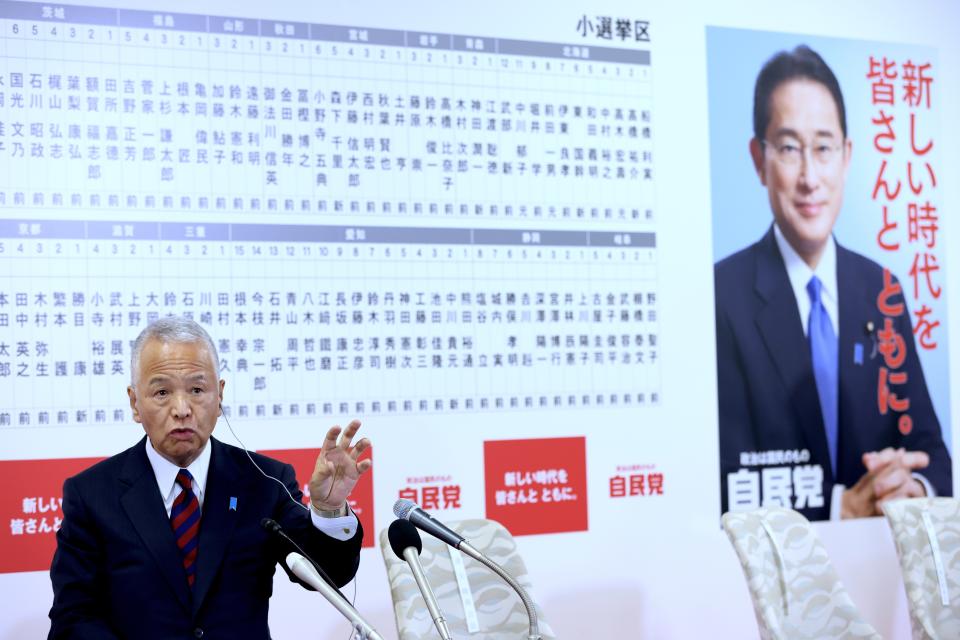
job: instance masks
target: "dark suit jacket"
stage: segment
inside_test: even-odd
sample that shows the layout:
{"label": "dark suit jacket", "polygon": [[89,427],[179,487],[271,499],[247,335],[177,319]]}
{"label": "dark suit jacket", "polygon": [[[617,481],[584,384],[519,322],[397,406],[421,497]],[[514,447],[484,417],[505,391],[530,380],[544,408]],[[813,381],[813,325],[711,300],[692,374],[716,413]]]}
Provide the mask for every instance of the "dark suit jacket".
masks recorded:
{"label": "dark suit jacket", "polygon": [[862,453],[893,446],[929,453],[931,465],[921,472],[941,496],[952,494],[950,458],[928,393],[916,349],[908,310],[894,319],[894,328],[905,340],[909,354],[899,370],[908,373],[907,385],[890,385],[891,391],[910,400],[909,414],[913,421],[912,431],[904,437],[897,428],[900,414],[890,411],[881,416],[877,399],[879,370],[885,359],[875,348],[884,317],[877,307],[877,297],[883,287],[883,269],[877,264],[837,245],[837,267],[839,318],[839,434],[837,472],[833,477],[808,343],[803,331],[797,304],[772,228],[761,240],[715,265],[716,317],[722,509],[727,510],[727,474],[741,469],[740,453],[776,450],[809,450],[811,464],[820,464],[824,472],[824,507],[799,509],[810,519],[829,519],[831,491],[836,482],[851,488],[866,471],[861,460]]}
{"label": "dark suit jacket", "polygon": [[[251,465],[244,450],[209,439],[212,449],[201,519],[195,584],[191,593],[143,439],[133,447],[100,463],[65,481],[63,496],[64,521],[56,536],[58,545],[51,568],[54,597],[49,638],[124,639],[139,640],[202,637],[206,639],[269,639],[267,616],[276,561],[283,554],[260,525],[263,517],[272,517],[341,585],[352,579],[358,567],[362,530],[349,541],[340,542],[313,528],[308,512],[294,505],[279,484],[266,478]],[[254,453],[251,454],[265,472],[280,479],[298,501],[302,495],[291,466]],[[236,497],[236,510],[229,509],[231,498]]]}

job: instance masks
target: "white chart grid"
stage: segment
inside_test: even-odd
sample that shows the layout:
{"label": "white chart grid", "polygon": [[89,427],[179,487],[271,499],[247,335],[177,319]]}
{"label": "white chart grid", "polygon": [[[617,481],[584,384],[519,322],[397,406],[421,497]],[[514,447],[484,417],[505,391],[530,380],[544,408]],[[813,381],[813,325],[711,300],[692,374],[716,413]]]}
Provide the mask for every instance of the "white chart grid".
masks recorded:
{"label": "white chart grid", "polygon": [[115,388],[129,376],[129,342],[151,318],[188,313],[206,326],[219,345],[230,414],[240,418],[291,418],[326,415],[655,405],[659,401],[656,241],[649,51],[211,16],[0,2],[0,159],[0,386],[12,393],[0,409],[0,428],[120,423],[129,412]]}

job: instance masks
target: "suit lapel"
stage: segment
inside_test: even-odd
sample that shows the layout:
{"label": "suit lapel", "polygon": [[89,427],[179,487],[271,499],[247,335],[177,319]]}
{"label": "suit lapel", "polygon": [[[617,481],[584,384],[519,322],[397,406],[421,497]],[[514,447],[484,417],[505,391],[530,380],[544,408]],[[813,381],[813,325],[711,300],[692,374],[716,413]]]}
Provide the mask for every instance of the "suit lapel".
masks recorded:
{"label": "suit lapel", "polygon": [[[246,499],[247,491],[243,478],[226,448],[212,437],[209,442],[212,447],[210,467],[207,478],[199,535],[199,546],[197,560],[196,580],[193,589],[193,608],[194,614],[199,610],[219,571],[226,550],[229,545],[238,517],[238,510],[249,503]],[[232,498],[236,498],[232,505]]]}
{"label": "suit lapel", "polygon": [[[771,227],[758,246],[755,275],[755,292],[762,301],[755,318],[759,333],[790,397],[791,403],[813,460],[829,461],[829,454],[808,344],[804,337],[803,330],[795,297]],[[825,479],[833,476],[828,462],[823,469]]]}
{"label": "suit lapel", "polygon": [[870,410],[876,403],[865,402],[864,391],[876,387],[877,365],[872,352],[871,335],[881,328],[882,317],[877,309],[875,296],[879,290],[856,273],[852,253],[837,245],[837,256],[839,348],[839,436],[838,477],[849,484],[856,482],[865,471],[861,458],[862,451],[869,450],[872,441],[866,425],[874,427],[878,422],[862,417],[872,415],[879,417],[876,410]]}
{"label": "suit lapel", "polygon": [[184,610],[189,612],[191,596],[182,565],[182,559],[157,485],[157,481],[146,454],[145,438],[129,452],[119,480],[121,487],[121,504],[148,550],[157,563],[160,571],[170,586]]}

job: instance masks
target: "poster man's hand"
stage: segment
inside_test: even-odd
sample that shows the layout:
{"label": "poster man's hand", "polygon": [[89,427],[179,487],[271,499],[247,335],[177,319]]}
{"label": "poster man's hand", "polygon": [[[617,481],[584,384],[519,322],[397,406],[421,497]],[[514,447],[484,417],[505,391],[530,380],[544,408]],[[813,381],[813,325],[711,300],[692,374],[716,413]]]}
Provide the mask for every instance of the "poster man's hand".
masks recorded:
{"label": "poster man's hand", "polygon": [[862,459],[867,471],[854,486],[843,493],[841,512],[843,518],[865,517],[882,515],[882,505],[887,501],[902,498],[923,496],[926,492],[922,483],[913,477],[912,473],[929,465],[929,456],[923,451],[909,451],[889,447],[881,451],[864,453]]}

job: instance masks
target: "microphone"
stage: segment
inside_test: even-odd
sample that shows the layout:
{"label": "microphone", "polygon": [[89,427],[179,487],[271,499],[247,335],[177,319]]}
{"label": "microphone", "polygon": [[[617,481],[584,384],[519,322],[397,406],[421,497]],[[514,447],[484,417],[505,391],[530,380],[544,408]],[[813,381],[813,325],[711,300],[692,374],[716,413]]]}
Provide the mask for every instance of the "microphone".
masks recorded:
{"label": "microphone", "polygon": [[452,640],[451,634],[433,591],[424,573],[419,557],[422,550],[422,544],[419,534],[414,525],[405,520],[397,519],[389,526],[388,537],[390,545],[394,553],[398,558],[406,560],[427,606],[428,611],[440,635],[443,640]]}
{"label": "microphone", "polygon": [[488,558],[471,545],[461,536],[432,517],[411,500],[402,498],[395,501],[394,512],[399,519],[407,520],[416,527],[464,553],[487,567],[502,578],[519,596],[526,610],[528,616],[529,626],[528,640],[540,640],[538,622],[534,602],[519,583],[494,561]]}
{"label": "microphone", "polygon": [[302,555],[296,552],[290,552],[286,557],[286,564],[293,574],[322,594],[343,616],[349,620],[360,640],[384,640],[381,636],[337,590],[333,588],[322,579],[313,564]]}
{"label": "microphone", "polygon": [[[270,518],[265,517],[261,521],[261,526],[275,538],[281,541],[285,547],[294,549],[312,564],[317,572],[328,585],[338,592],[341,598],[347,599],[339,590],[336,584],[324,570],[314,561],[309,556],[298,544],[284,532],[280,524]],[[306,588],[307,584],[300,584]]]}
{"label": "microphone", "polygon": [[416,503],[408,499],[401,498],[396,501],[393,510],[397,518],[408,521],[418,528],[427,533],[458,549],[465,540],[462,536],[433,518],[419,507]]}

